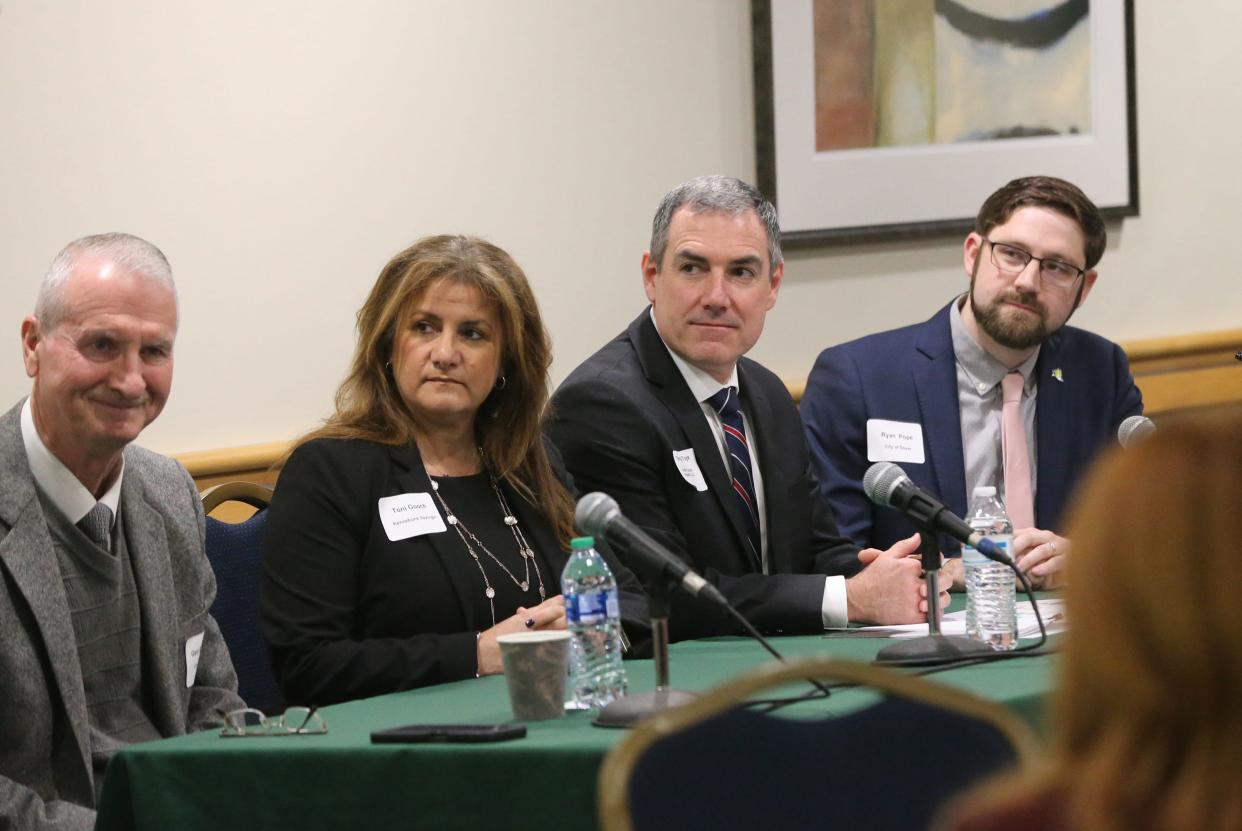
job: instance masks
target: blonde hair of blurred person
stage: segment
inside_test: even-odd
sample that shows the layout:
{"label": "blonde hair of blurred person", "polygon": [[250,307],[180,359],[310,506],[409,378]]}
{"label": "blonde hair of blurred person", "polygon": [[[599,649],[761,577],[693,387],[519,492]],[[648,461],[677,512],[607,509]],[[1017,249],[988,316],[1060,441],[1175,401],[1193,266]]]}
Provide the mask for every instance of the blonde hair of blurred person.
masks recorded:
{"label": "blonde hair of blurred person", "polygon": [[1135,448],[1115,449],[1102,459],[1078,495],[1069,534],[1076,542],[1065,599],[1070,627],[1065,637],[1059,688],[1055,699],[1051,764],[1038,777],[1006,782],[986,790],[962,814],[961,829],[1044,827],[1037,823],[1023,825],[1017,817],[1042,817],[1049,827],[1110,831],[1116,829],[1242,829],[1242,706],[1242,605],[1237,596],[1242,577],[1242,419],[1213,417],[1175,423]]}

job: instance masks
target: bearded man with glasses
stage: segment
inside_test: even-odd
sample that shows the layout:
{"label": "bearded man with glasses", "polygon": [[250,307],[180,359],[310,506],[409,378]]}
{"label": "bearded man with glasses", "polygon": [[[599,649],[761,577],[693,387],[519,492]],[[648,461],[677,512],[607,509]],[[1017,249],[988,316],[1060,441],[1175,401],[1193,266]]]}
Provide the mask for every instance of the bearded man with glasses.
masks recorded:
{"label": "bearded man with glasses", "polygon": [[[964,517],[974,487],[997,486],[1015,528],[1014,554],[1037,586],[1053,587],[1063,571],[1071,543],[1055,533],[1074,482],[1126,417],[1142,413],[1142,397],[1132,378],[1125,354],[1116,343],[1065,324],[1093,290],[1107,239],[1101,213],[1079,188],[1061,179],[1039,176],[1013,180],[987,198],[962,249],[970,289],[923,323],[869,336],[822,351],[809,377],[801,409],[814,467],[843,531],[861,545],[885,548],[911,533],[912,527],[899,512],[873,506],[864,493],[861,479],[872,462],[889,461],[899,464],[916,484],[939,495],[950,510]],[[942,536],[941,549],[947,557],[960,554],[960,543]],[[960,560],[950,560],[944,572],[961,586]]]}

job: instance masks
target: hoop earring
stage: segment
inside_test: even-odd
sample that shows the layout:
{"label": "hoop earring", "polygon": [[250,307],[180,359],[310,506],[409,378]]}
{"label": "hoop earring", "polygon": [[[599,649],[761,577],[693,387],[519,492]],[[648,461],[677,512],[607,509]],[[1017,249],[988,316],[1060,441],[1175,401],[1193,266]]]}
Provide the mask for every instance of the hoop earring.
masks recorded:
{"label": "hoop earring", "polygon": [[501,390],[505,389],[507,385],[507,381],[506,376],[503,375],[502,374],[493,387],[497,390]]}

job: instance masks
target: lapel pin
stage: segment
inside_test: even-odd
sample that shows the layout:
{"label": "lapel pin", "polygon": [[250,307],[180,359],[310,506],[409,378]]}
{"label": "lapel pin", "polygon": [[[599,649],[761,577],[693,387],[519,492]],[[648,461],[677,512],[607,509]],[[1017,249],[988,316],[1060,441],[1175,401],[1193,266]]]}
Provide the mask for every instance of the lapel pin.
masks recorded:
{"label": "lapel pin", "polygon": [[1053,378],[1059,382],[1064,382],[1063,376],[1062,369],[1058,367],[1053,369],[1051,374]]}

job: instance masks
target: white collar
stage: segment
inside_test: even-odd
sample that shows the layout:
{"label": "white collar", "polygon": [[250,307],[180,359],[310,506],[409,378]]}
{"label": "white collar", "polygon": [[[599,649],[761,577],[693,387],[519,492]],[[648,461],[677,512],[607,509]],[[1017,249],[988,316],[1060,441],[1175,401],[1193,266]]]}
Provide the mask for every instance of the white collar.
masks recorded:
{"label": "white collar", "polygon": [[[731,371],[730,377],[726,383],[721,383],[708,373],[688,362],[667,345],[661,334],[661,340],[684,379],[696,401],[701,403],[705,402],[720,390],[727,386],[732,386],[738,389],[740,401],[740,385],[736,362]],[[659,336],[653,306],[650,310],[650,316]]]}
{"label": "white collar", "polygon": [[34,421],[31,402],[28,397],[23,405],[21,415],[21,431],[30,468],[36,484],[58,510],[74,524],[86,516],[95,505],[97,501],[108,506],[112,512],[114,526],[120,495],[124,466],[123,462],[112,485],[98,501],[95,497],[61,461],[47,448],[38,434]]}

